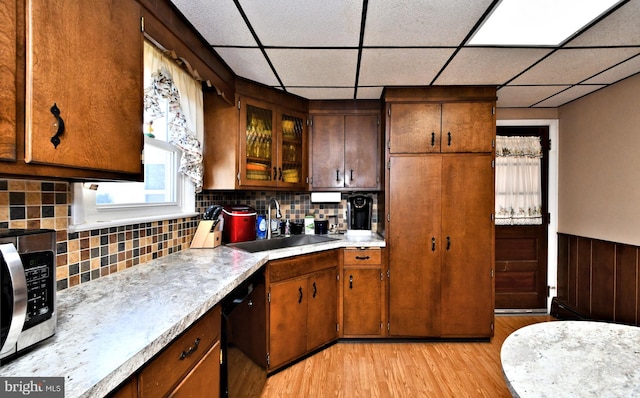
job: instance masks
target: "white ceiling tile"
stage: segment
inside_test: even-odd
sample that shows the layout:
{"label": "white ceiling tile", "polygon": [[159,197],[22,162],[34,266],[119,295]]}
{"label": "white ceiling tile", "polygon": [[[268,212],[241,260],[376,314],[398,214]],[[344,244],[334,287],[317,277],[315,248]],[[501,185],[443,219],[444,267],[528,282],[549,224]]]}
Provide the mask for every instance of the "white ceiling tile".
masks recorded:
{"label": "white ceiling tile", "polygon": [[171,0],[191,23],[208,42],[212,46],[230,45],[243,46],[255,46],[257,45],[252,35],[241,16],[235,4],[231,1],[187,0]]}
{"label": "white ceiling tile", "polygon": [[384,87],[359,87],[357,93],[357,98],[355,99],[379,99],[381,98]]}
{"label": "white ceiling tile", "polygon": [[604,87],[604,85],[580,85],[578,86],[574,86],[536,105],[535,107],[558,107],[567,103],[590,93]]}
{"label": "white ceiling tile", "polygon": [[273,0],[268,1],[260,0],[239,0],[243,9],[260,40],[264,46],[294,46],[298,47],[329,46],[358,46],[360,33],[360,23],[362,12],[362,0],[333,0],[311,1]]}
{"label": "white ceiling tile", "polygon": [[640,56],[637,56],[629,60],[594,77],[583,82],[585,84],[611,84],[637,73],[640,71]]}
{"label": "white ceiling tile", "polygon": [[529,107],[569,87],[570,86],[506,86],[499,89],[497,93],[497,106],[502,108],[513,107]]}
{"label": "white ceiling tile", "polygon": [[279,76],[285,86],[354,86],[357,66],[357,50],[316,50],[268,49],[267,53]]}
{"label": "white ceiling tile", "polygon": [[524,69],[536,62],[552,50],[546,49],[517,49],[495,48],[463,48],[456,55],[434,84],[445,85],[475,84],[501,85],[510,80]]}
{"label": "white ceiling tile", "polygon": [[316,88],[312,87],[290,87],[287,92],[312,100],[342,99],[353,99],[354,91],[353,87],[349,88],[343,87],[339,88],[321,87]]}
{"label": "white ceiling tile", "polygon": [[369,0],[368,4],[364,40],[364,46],[456,46],[460,45],[468,33],[491,4],[491,0],[407,0],[399,1],[377,0]]}
{"label": "white ceiling tile", "polygon": [[454,51],[453,49],[363,49],[362,54],[359,84],[367,86],[423,85],[429,85],[433,79]]}
{"label": "white ceiling tile", "polygon": [[510,83],[516,85],[539,84],[576,84],[598,73],[603,70],[620,62],[638,53],[638,48],[599,48],[595,49],[573,49],[559,50]]}
{"label": "white ceiling tile", "polygon": [[605,46],[628,45],[636,45],[640,44],[640,23],[639,19],[640,11],[640,1],[636,0],[632,0],[627,3],[575,39],[569,42],[566,46]]}
{"label": "white ceiling tile", "polygon": [[259,49],[235,48],[215,48],[214,50],[220,55],[234,72],[238,76],[270,86],[278,86],[279,83],[263,55]]}

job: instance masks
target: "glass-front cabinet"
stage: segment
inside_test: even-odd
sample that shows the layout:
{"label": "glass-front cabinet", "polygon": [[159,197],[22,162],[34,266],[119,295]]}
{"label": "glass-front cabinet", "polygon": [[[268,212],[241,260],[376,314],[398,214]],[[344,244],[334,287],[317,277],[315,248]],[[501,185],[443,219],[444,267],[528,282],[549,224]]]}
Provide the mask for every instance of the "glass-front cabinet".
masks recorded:
{"label": "glass-front cabinet", "polygon": [[240,125],[241,129],[240,152],[240,186],[261,187],[304,188],[306,184],[305,150],[306,140],[306,115],[297,112],[285,110],[266,102],[244,98],[241,102]]}

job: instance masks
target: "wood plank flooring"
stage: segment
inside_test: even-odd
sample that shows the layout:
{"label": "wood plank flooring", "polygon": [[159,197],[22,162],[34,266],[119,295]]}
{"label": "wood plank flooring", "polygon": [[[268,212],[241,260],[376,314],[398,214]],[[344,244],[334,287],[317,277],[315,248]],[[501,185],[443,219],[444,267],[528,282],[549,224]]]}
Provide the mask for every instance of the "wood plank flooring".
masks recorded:
{"label": "wood plank flooring", "polygon": [[488,342],[340,342],[268,378],[260,398],[341,397],[347,398],[358,397],[488,397],[492,398],[511,397],[503,377],[500,361],[500,349],[504,340],[513,331],[527,325],[555,319],[547,315],[496,316],[495,336]]}

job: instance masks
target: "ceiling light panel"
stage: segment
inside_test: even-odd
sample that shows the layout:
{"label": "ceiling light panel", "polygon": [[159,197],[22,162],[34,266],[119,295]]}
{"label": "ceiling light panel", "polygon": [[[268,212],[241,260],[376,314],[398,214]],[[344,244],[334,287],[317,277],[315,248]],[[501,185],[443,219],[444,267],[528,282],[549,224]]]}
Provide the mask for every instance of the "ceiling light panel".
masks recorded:
{"label": "ceiling light panel", "polygon": [[438,72],[454,51],[453,49],[366,49],[362,51],[359,85],[372,86],[424,85],[429,85]]}
{"label": "ceiling light panel", "polygon": [[532,64],[539,60],[552,50],[546,49],[516,49],[494,48],[463,48],[456,55],[434,83],[440,85],[456,85],[460,84],[477,85],[502,85],[511,79]]}
{"label": "ceiling light panel", "polygon": [[407,0],[399,1],[377,0],[369,0],[368,4],[364,40],[363,45],[368,46],[456,46],[460,45],[468,33],[491,4],[491,0]]}
{"label": "ceiling light panel", "polygon": [[362,0],[333,0],[311,1],[273,0],[268,1],[260,0],[240,0],[241,5],[259,39],[264,46],[323,47],[343,47],[348,46],[357,47],[359,43],[360,29],[360,23],[362,12]]}
{"label": "ceiling light panel", "polygon": [[590,49],[560,49],[510,83],[519,85],[536,84],[576,84],[595,75],[601,71],[637,54],[638,48],[594,48]]}
{"label": "ceiling light panel", "polygon": [[255,46],[257,45],[234,3],[230,1],[188,0],[171,0],[179,9],[189,21],[208,42],[212,46],[232,45],[239,46]]}
{"label": "ceiling light panel", "polygon": [[581,85],[577,86],[574,86],[544,101],[536,105],[535,107],[558,107],[567,103],[590,93],[604,87],[603,85]]}
{"label": "ceiling light panel", "polygon": [[637,19],[640,14],[640,1],[633,0],[623,5],[587,31],[570,41],[566,46],[607,46],[640,45],[640,21]]}
{"label": "ceiling light panel", "polygon": [[287,49],[267,49],[267,54],[282,81],[285,86],[354,86],[356,71],[358,50],[349,50]]}
{"label": "ceiling light panel", "polygon": [[506,86],[499,89],[497,93],[497,107],[529,107],[561,91],[566,89],[571,86]]}
{"label": "ceiling light panel", "polygon": [[558,45],[569,38],[585,26],[615,5],[619,0],[502,0],[482,26],[473,36],[468,44],[475,45],[544,45],[553,46]]}
{"label": "ceiling light panel", "polygon": [[279,83],[263,55],[259,49],[235,48],[213,48],[225,61],[229,66],[238,76],[270,86],[279,86]]}

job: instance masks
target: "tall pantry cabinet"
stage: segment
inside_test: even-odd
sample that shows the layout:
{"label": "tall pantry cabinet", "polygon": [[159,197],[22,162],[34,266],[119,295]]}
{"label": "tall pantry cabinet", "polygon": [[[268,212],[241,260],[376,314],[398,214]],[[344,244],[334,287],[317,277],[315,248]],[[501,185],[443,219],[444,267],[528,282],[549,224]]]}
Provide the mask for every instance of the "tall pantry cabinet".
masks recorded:
{"label": "tall pantry cabinet", "polygon": [[422,87],[387,89],[385,93],[387,162],[386,181],[387,232],[389,256],[389,335],[400,337],[489,337],[493,335],[494,292],[494,195],[495,87]]}

